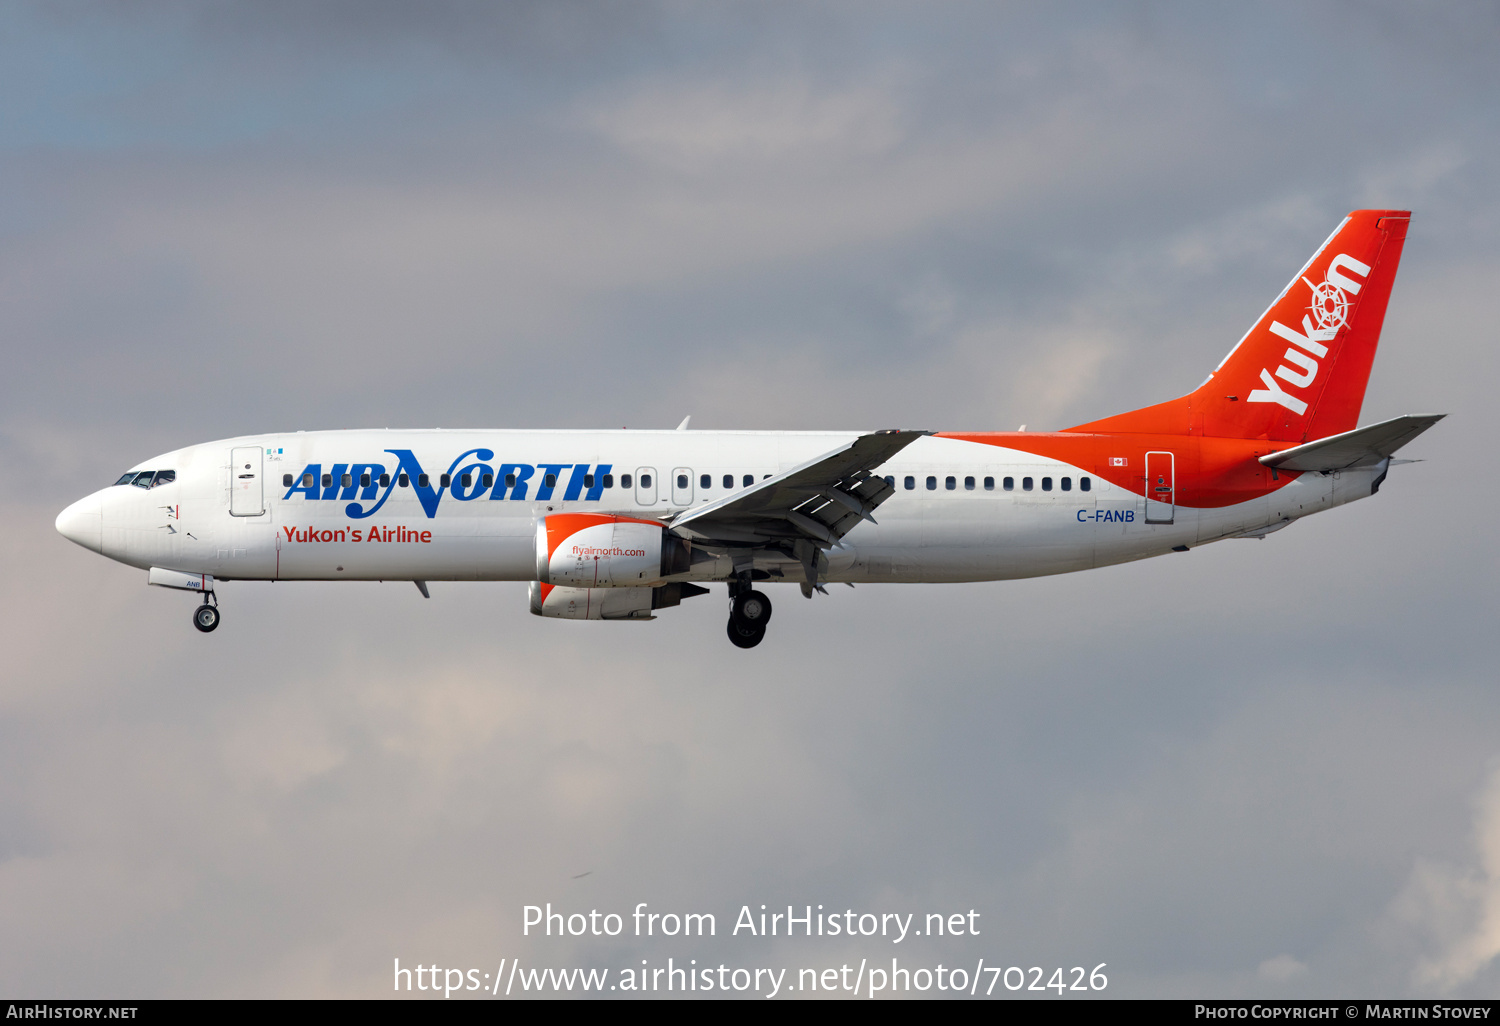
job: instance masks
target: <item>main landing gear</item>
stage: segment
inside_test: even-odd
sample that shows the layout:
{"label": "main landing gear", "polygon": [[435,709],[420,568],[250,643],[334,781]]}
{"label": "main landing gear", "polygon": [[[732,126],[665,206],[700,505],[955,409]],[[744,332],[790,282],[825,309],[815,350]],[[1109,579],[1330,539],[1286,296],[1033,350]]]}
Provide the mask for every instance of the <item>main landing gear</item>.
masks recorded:
{"label": "main landing gear", "polygon": [[216,629],[220,621],[220,614],[214,598],[214,604],[210,604],[210,597],[213,592],[205,592],[203,596],[203,603],[197,607],[193,615],[193,624],[199,631],[207,633]]}
{"label": "main landing gear", "polygon": [[770,600],[764,593],[752,589],[748,583],[731,583],[731,610],[727,628],[728,637],[735,646],[744,649],[753,648],[763,640],[772,612]]}

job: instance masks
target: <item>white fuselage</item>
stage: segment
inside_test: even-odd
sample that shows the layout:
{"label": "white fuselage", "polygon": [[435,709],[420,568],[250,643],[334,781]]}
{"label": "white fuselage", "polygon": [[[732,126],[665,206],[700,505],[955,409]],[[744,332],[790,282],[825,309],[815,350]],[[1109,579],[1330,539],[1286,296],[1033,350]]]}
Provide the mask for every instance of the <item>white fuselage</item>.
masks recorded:
{"label": "white fuselage", "polygon": [[[92,494],[65,510],[58,524],[74,540],[128,565],[245,580],[536,580],[536,519],[555,512],[613,512],[654,519],[712,501],[848,443],[862,432],[352,430],[252,436],[190,446],[141,463],[136,470],[174,470],[176,480],[151,488],[117,485]],[[1067,572],[1147,557],[1225,537],[1261,534],[1303,515],[1369,495],[1385,465],[1331,474],[1305,474],[1275,491],[1234,505],[1200,509],[1177,505],[1169,523],[1146,523],[1144,496],[1107,482],[1091,470],[1009,448],[944,437],[923,437],[876,472],[892,478],[897,492],[881,505],[873,523],[861,523],[827,554],[826,580],[856,582],[946,582],[1009,579]],[[733,572],[733,553],[696,562],[679,580],[728,580]],[[797,562],[761,552],[754,565],[772,580],[801,581]]]}

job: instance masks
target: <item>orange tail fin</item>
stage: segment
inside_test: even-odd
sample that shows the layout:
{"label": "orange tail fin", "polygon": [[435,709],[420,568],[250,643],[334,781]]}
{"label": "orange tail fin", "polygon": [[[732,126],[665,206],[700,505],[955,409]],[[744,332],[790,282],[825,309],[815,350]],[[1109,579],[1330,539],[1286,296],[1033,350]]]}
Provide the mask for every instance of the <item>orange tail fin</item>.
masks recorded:
{"label": "orange tail fin", "polygon": [[1350,213],[1201,387],[1181,398],[1066,430],[1078,432],[1124,432],[1194,434],[1304,442],[1355,429],[1409,222],[1410,211],[1360,210]]}

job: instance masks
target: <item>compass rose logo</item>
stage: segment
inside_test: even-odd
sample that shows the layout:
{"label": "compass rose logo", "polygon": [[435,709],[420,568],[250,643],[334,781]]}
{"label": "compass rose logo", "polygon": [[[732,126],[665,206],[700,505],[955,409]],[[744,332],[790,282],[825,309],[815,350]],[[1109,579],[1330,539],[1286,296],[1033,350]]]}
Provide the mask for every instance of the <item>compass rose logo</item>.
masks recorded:
{"label": "compass rose logo", "polygon": [[1312,300],[1309,307],[1320,331],[1328,332],[1330,336],[1346,324],[1350,303],[1347,295],[1342,289],[1328,281],[1316,285],[1304,277],[1303,281],[1308,285],[1312,292]]}

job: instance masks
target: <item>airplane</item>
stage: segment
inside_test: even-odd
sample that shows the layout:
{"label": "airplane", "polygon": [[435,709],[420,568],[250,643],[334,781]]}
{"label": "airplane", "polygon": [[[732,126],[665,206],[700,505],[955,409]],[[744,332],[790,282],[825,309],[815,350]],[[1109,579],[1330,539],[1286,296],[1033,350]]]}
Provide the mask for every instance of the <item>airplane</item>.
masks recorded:
{"label": "airplane", "polygon": [[412,580],[425,598],[430,581],[529,581],[531,612],[546,618],[642,621],[724,582],[729,595],[728,637],[740,649],[763,640],[773,607],[762,586],[793,582],[808,599],[831,584],[993,581],[1072,572],[1176,552],[1230,537],[1261,539],[1300,518],[1377,493],[1398,451],[1444,415],[1407,415],[1360,428],[1358,418],[1409,222],[1408,210],[1359,210],[1349,213],[1200,387],[1183,397],[1054,432],[804,431],[693,431],[686,418],[676,430],[331,430],[253,435],[194,445],[153,457],[61,512],[56,530],[83,547],[147,572],[147,584],[199,594],[193,624],[208,633],[220,624],[217,587],[222,581]]}

